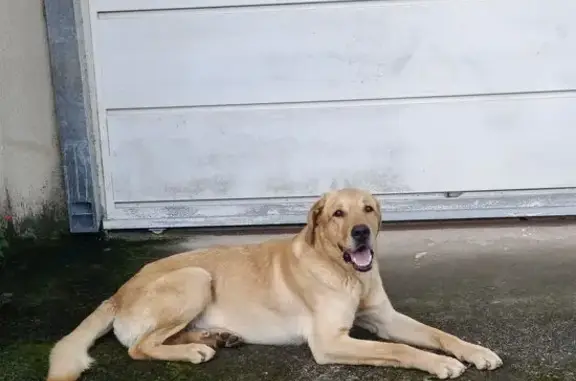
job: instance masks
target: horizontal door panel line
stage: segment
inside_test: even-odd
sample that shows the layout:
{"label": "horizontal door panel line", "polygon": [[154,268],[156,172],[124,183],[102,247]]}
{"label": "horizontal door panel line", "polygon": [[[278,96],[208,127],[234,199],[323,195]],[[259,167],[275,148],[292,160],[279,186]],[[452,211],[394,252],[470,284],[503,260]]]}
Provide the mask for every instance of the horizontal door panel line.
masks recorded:
{"label": "horizontal door panel line", "polygon": [[[519,189],[467,191],[423,192],[399,193],[374,193],[375,196],[380,198],[387,203],[403,203],[410,199],[411,200],[417,199],[440,200],[449,199],[456,203],[459,200],[496,198],[517,197],[532,197],[537,193],[540,197],[553,196],[560,194],[571,195],[576,200],[576,183],[575,187],[552,188]],[[204,206],[221,206],[225,204],[230,205],[234,204],[239,205],[252,205],[266,203],[268,202],[290,204],[298,204],[304,202],[312,202],[321,195],[307,195],[284,197],[229,198],[207,199],[178,199],[146,201],[129,201],[115,200],[114,204],[118,208],[151,207],[149,206],[166,207],[177,205]]]}
{"label": "horizontal door panel line", "polygon": [[[256,8],[264,9],[269,8],[279,9],[286,8],[317,8],[320,6],[327,6],[350,7],[358,6],[367,7],[378,7],[420,3],[430,3],[432,0],[319,0],[191,0],[166,0],[162,1],[150,0],[126,0],[122,1],[114,0],[100,0],[92,6],[100,18],[104,19],[107,18],[120,17],[128,13],[151,13],[171,11],[211,11],[237,9],[246,9],[250,10]],[[443,0],[437,0],[438,3]]]}
{"label": "horizontal door panel line", "polygon": [[237,109],[241,108],[252,109],[302,108],[345,106],[383,105],[394,104],[448,103],[478,101],[516,100],[531,99],[566,98],[571,98],[576,97],[576,89],[561,89],[557,90],[528,91],[520,92],[484,93],[472,94],[445,95],[415,96],[359,99],[318,100],[308,101],[296,101],[261,103],[214,104],[192,105],[152,106],[127,107],[117,108],[109,106],[106,109],[108,113],[117,113],[164,110],[199,109],[213,110],[214,109]]}

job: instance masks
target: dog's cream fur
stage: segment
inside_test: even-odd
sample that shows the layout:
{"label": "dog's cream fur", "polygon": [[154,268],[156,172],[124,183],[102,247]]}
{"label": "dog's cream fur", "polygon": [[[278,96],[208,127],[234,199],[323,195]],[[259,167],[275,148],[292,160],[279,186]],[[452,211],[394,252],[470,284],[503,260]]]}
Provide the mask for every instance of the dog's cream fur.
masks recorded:
{"label": "dog's cream fur", "polygon": [[[217,247],[174,255],[146,265],[111,297],[105,301],[72,332],[57,343],[51,353],[48,381],[75,381],[93,362],[87,351],[97,338],[112,329],[121,343],[128,347],[131,358],[182,361],[197,363],[208,361],[214,356],[217,345],[231,346],[241,340],[248,343],[281,344],[307,343],[316,361],[321,364],[358,364],[421,369],[444,379],[459,377],[466,367],[455,358],[434,354],[411,346],[440,350],[481,369],[494,369],[502,365],[501,359],[492,351],[418,322],[394,310],[383,288],[376,261],[370,271],[359,272],[343,259],[342,248],[351,247],[351,227],[360,224],[369,225],[372,235],[371,243],[375,244],[381,219],[379,204],[371,194],[358,189],[343,189],[326,194],[314,204],[309,213],[307,225],[300,233],[291,238],[246,245]],[[354,323],[393,343],[359,340],[349,337],[349,331]]]}

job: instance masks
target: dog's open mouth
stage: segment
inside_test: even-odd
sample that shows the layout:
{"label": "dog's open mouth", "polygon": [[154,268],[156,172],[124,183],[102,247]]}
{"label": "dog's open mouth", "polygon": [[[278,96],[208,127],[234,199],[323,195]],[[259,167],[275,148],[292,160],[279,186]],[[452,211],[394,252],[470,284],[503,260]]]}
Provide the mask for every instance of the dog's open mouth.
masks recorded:
{"label": "dog's open mouth", "polygon": [[343,258],[345,262],[352,264],[356,271],[364,272],[369,271],[372,267],[374,254],[373,250],[369,247],[365,245],[362,245],[353,250],[341,248],[343,252]]}

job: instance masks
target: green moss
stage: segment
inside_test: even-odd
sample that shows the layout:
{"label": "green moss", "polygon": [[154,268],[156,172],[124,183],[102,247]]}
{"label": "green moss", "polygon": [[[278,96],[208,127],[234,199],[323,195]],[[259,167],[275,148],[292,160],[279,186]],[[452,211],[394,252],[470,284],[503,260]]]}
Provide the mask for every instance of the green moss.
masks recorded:
{"label": "green moss", "polygon": [[65,206],[59,203],[45,205],[39,213],[27,216],[20,221],[15,229],[15,238],[30,240],[41,240],[58,239],[68,234],[67,216],[65,210]]}
{"label": "green moss", "polygon": [[0,349],[0,369],[2,369],[2,375],[4,380],[25,380],[30,381],[41,380],[45,373],[47,366],[47,354],[49,353],[51,345],[48,343],[16,343]]}
{"label": "green moss", "polygon": [[11,220],[8,220],[1,216],[0,223],[0,269],[7,259],[9,252],[10,242],[14,236],[14,231],[13,226]]}
{"label": "green moss", "polygon": [[34,241],[37,243],[48,240],[56,240],[68,235],[68,229],[65,209],[59,202],[52,205],[46,205],[39,213],[25,217],[23,220],[15,222],[9,212],[0,216],[0,268],[7,261],[7,257],[14,252],[10,249],[15,243],[23,241]]}
{"label": "green moss", "polygon": [[2,230],[4,229],[0,230],[0,266],[4,261],[4,259],[7,254],[7,251],[9,247],[8,240],[8,239],[4,230]]}

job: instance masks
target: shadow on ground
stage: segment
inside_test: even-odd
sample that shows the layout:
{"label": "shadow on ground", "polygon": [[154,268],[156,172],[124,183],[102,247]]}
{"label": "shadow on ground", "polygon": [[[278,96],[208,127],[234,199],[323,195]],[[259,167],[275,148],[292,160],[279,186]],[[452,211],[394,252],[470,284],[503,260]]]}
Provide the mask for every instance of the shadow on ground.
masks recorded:
{"label": "shadow on ground", "polygon": [[[576,369],[576,329],[574,320],[576,244],[564,245],[556,247],[529,245],[520,252],[510,251],[488,255],[467,255],[446,257],[430,254],[424,256],[398,255],[383,259],[383,274],[387,289],[398,310],[418,319],[493,349],[503,357],[505,364],[502,369],[490,373],[469,369],[460,380],[546,381],[557,380],[573,380]],[[0,272],[0,379],[4,381],[42,381],[47,368],[47,357],[52,343],[72,329],[105,298],[145,263],[169,253],[161,242],[120,242],[79,239],[42,246],[18,247]],[[295,380],[312,381],[428,380],[433,378],[419,371],[344,366],[317,366],[306,347],[274,347],[250,346],[220,351],[215,359],[203,365],[157,362],[139,362],[129,359],[126,350],[109,334],[98,342],[91,351],[98,363],[81,378],[85,381],[113,381],[117,380],[208,381]]]}

